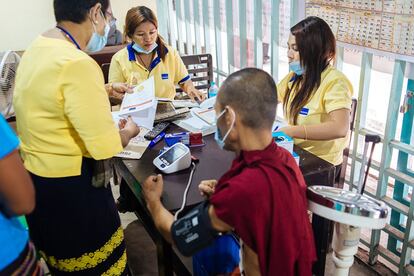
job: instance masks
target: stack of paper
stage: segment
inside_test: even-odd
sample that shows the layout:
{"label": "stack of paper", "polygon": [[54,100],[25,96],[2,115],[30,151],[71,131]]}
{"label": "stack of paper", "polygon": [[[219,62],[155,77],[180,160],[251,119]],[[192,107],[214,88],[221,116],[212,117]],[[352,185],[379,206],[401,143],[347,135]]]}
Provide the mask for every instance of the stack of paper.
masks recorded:
{"label": "stack of paper", "polygon": [[199,108],[194,108],[191,110],[194,115],[195,115],[207,123],[214,126],[216,117],[215,111],[213,107],[211,107],[207,109]]}
{"label": "stack of paper", "polygon": [[174,125],[175,124],[184,129],[191,132],[196,133],[200,132],[204,136],[214,133],[216,129],[216,125],[211,125],[202,120],[196,116],[191,114],[190,114],[188,119],[174,121]]}
{"label": "stack of paper", "polygon": [[152,129],[153,127],[157,105],[157,101],[155,98],[155,93],[154,78],[152,77],[147,80],[136,86],[131,94],[126,93],[123,99],[119,113],[119,116],[125,118],[131,116],[135,123],[140,126],[144,127],[148,129]]}
{"label": "stack of paper", "polygon": [[214,111],[215,96],[214,98],[210,98],[205,101],[201,103],[199,108],[192,108],[190,114],[187,119],[174,121],[175,124],[190,132],[200,132],[204,136],[214,133],[216,131],[215,118],[215,109]]}
{"label": "stack of paper", "polygon": [[204,101],[200,104],[200,108],[205,109],[214,108],[214,105],[216,101],[216,97],[213,97],[209,98]]}
{"label": "stack of paper", "polygon": [[175,108],[180,108],[189,107],[187,108],[199,107],[200,105],[196,102],[189,100],[173,100],[172,103],[173,104]]}

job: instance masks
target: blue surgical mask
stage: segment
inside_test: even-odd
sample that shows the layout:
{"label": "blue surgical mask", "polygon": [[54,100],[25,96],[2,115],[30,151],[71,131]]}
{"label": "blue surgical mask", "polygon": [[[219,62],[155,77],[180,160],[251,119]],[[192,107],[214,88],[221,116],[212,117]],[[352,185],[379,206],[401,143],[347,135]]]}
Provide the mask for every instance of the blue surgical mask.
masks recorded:
{"label": "blue surgical mask", "polygon": [[217,126],[216,129],[216,131],[214,137],[214,138],[220,149],[224,149],[224,146],[225,144],[223,139],[221,139],[221,135],[220,130]]}
{"label": "blue surgical mask", "polygon": [[230,127],[226,134],[222,137],[220,129],[218,127],[217,122],[220,117],[227,111],[227,109],[226,107],[216,118],[216,123],[215,121],[216,126],[216,130],[214,138],[220,149],[224,149],[225,143],[225,141],[232,129],[234,125],[235,119],[235,117],[234,117]]}
{"label": "blue surgical mask", "polygon": [[134,42],[133,46],[132,47],[137,53],[148,54],[152,53],[158,46],[158,44],[156,43],[153,44],[149,50],[146,50],[144,49],[138,44]]}
{"label": "blue surgical mask", "polygon": [[291,61],[293,62],[289,63],[289,70],[294,72],[296,75],[301,76],[304,72],[305,71],[302,67],[300,63],[300,61]]}
{"label": "blue surgical mask", "polygon": [[[86,47],[86,51],[89,52],[97,52],[101,50],[106,46],[110,28],[109,24],[105,24],[105,29],[104,34],[103,36],[99,34],[96,30],[95,24],[91,23],[93,24],[94,32]],[[103,19],[104,17],[102,11],[101,12]]]}

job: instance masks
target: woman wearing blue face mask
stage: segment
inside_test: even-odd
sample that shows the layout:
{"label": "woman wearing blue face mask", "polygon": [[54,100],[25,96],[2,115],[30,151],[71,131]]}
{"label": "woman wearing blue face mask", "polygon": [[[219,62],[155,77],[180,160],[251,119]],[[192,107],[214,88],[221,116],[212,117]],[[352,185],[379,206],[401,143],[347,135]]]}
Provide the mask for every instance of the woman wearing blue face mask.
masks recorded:
{"label": "woman wearing blue face mask", "polygon": [[288,42],[289,74],[277,85],[278,99],[283,103],[284,113],[289,126],[280,130],[295,139],[296,144],[331,163],[339,167],[342,162],[343,150],[347,146],[350,118],[351,98],[353,91],[352,85],[344,74],[334,68],[331,64],[335,57],[335,38],[328,24],[318,17],[308,17],[292,27]]}
{"label": "woman wearing blue face mask", "polygon": [[181,58],[176,50],[166,44],[158,33],[158,22],[156,17],[152,10],[144,6],[140,6],[129,9],[126,18],[124,36],[131,42],[126,48],[121,50],[113,56],[110,67],[109,74],[109,82],[112,83],[116,82],[127,83],[134,85],[138,84],[151,77],[154,77],[155,85],[155,93],[156,97],[173,99],[175,94],[176,85],[180,85],[184,92],[193,100],[195,99],[200,101],[204,100],[205,95],[196,89],[192,82],[185,66]]}
{"label": "woman wearing blue face mask", "polygon": [[106,176],[110,170],[101,170],[106,167],[103,160],[109,159],[121,151],[131,138],[138,134],[140,128],[130,119],[120,124],[120,131],[114,124],[110,111],[108,96],[105,90],[103,74],[96,62],[84,51],[98,51],[105,46],[109,27],[105,15],[110,3],[106,0],[53,0],[57,26],[39,36],[26,50],[17,72],[14,96],[14,108],[16,113],[18,133],[21,139],[21,152],[24,163],[32,178],[36,193],[36,208],[27,218],[31,238],[42,256],[46,261],[53,275],[124,275],[126,266],[126,254],[122,228],[114,200]]}

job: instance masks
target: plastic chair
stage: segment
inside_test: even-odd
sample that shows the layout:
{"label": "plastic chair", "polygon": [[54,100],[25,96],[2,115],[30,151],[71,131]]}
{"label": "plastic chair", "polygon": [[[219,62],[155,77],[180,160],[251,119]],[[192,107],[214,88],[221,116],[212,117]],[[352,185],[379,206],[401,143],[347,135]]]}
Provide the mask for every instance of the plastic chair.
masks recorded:
{"label": "plastic chair", "polygon": [[[181,57],[187,69],[191,79],[193,81],[195,88],[205,93],[207,93],[211,83],[213,80],[213,67],[212,58],[211,54],[201,54],[197,55],[189,55]],[[180,88],[176,88],[176,92],[180,95],[184,91]]]}
{"label": "plastic chair", "polygon": [[240,246],[238,241],[232,234],[228,234],[220,237],[216,239],[214,243],[208,247],[202,250],[193,256],[193,276],[209,276],[221,274],[225,274],[233,272],[236,267],[238,267],[240,260],[240,254],[239,256]]}

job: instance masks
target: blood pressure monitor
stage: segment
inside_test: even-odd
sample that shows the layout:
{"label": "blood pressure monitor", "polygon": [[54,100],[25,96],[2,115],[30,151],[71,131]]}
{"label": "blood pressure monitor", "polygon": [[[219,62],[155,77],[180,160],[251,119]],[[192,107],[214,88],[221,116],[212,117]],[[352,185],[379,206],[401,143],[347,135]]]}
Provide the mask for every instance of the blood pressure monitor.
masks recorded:
{"label": "blood pressure monitor", "polygon": [[162,153],[153,160],[153,163],[158,169],[167,174],[173,173],[181,170],[186,169],[191,166],[191,155],[190,151],[188,147],[181,143],[176,143],[166,151]]}

